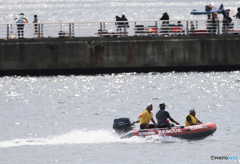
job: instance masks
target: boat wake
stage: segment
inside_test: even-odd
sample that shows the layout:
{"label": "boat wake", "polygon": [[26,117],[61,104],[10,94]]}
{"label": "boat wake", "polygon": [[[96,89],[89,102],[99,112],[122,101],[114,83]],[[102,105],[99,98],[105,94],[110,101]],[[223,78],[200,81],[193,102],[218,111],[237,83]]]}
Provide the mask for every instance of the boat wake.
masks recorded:
{"label": "boat wake", "polygon": [[134,137],[126,139],[120,139],[120,137],[116,134],[111,131],[103,130],[88,131],[78,130],[73,130],[71,132],[54,136],[50,136],[45,138],[33,138],[21,139],[17,139],[6,141],[0,141],[0,148],[4,148],[22,146],[34,146],[55,145],[59,145],[86,144],[91,144],[112,143],[127,143],[131,144],[132,143],[153,142],[171,143],[172,142],[181,142],[182,140],[170,137],[153,136],[149,136],[144,138]]}

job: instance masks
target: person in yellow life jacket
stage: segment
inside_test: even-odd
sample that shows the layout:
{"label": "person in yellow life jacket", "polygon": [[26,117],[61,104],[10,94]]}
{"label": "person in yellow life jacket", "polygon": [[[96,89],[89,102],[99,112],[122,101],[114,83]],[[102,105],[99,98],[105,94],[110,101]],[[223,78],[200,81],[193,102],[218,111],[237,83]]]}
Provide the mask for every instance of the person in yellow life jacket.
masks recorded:
{"label": "person in yellow life jacket", "polygon": [[[140,129],[146,129],[153,128],[157,128],[156,122],[154,121],[153,117],[153,113],[151,112],[153,108],[152,105],[153,104],[148,104],[146,110],[145,109],[139,117],[138,116],[138,120],[137,122],[141,121],[140,122]],[[150,120],[155,124],[149,124]]]}
{"label": "person in yellow life jacket", "polygon": [[186,126],[196,125],[200,124],[204,124],[199,120],[197,119],[195,110],[193,109],[192,108],[189,112],[189,114],[186,118],[185,122]]}

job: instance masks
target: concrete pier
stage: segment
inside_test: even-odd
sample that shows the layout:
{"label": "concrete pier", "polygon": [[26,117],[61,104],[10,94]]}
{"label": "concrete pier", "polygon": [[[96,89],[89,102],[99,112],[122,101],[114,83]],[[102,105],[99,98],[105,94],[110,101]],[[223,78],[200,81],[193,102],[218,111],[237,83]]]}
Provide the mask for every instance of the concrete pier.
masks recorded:
{"label": "concrete pier", "polygon": [[0,40],[0,76],[11,75],[58,75],[81,74],[94,74],[109,73],[132,72],[155,72],[178,71],[231,71],[240,69],[240,35],[222,35],[216,36],[182,36],[160,37],[135,36],[114,38],[100,38],[96,37],[86,38],[53,38],[31,39]]}

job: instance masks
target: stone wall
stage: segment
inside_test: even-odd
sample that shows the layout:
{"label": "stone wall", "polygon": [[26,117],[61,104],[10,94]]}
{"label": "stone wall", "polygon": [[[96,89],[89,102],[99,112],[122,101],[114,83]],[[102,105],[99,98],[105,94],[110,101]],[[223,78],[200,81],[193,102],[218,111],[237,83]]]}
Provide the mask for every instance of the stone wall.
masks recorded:
{"label": "stone wall", "polygon": [[141,37],[137,36],[133,37],[105,38],[100,38],[96,37],[90,38],[56,38],[34,39],[26,39],[0,40],[0,75],[27,75],[70,74],[85,74],[106,73],[125,72],[172,71],[210,71],[235,70],[240,69],[240,35],[222,35],[220,36],[188,36],[154,37]]}

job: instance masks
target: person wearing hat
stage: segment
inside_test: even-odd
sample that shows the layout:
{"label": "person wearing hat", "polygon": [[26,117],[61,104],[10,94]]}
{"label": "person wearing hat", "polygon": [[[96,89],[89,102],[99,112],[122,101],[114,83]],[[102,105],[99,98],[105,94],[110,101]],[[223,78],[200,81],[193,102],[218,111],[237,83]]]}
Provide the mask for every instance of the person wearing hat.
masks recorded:
{"label": "person wearing hat", "polygon": [[[157,128],[156,122],[154,121],[153,117],[153,113],[151,112],[153,108],[152,105],[153,104],[147,104],[147,107],[138,118],[137,122],[140,122],[140,129],[146,129],[153,128]],[[155,124],[149,124],[150,120]]]}
{"label": "person wearing hat", "polygon": [[189,112],[189,114],[186,118],[185,122],[186,126],[196,125],[200,124],[204,124],[199,120],[197,119],[195,110],[193,109],[192,108]]}
{"label": "person wearing hat", "polygon": [[[28,20],[25,18],[23,13],[20,13],[18,18],[13,19],[16,20],[17,19],[16,23],[19,23],[19,24],[17,24],[18,34],[18,38],[23,38],[24,34],[24,23],[28,23]],[[27,22],[24,21],[25,19],[26,21]],[[23,24],[20,24],[21,22]]]}
{"label": "person wearing hat", "polygon": [[165,106],[167,106],[163,103],[161,104],[159,104],[159,106],[160,110],[156,113],[157,125],[158,129],[159,128],[169,127],[170,129],[170,123],[168,122],[168,118],[173,122],[177,124],[178,125],[180,125],[178,122],[173,119],[167,111],[165,111]]}

